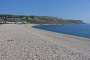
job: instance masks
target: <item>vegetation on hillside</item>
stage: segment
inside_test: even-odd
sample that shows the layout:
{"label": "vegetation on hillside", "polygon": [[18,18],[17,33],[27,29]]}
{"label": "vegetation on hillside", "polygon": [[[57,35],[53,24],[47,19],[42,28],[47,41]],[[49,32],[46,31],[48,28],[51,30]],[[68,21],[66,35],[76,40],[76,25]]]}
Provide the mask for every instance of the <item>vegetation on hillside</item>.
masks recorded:
{"label": "vegetation on hillside", "polygon": [[40,24],[79,24],[84,23],[80,20],[68,20],[60,18],[53,17],[47,16],[30,16],[16,15],[0,15],[0,21],[1,23],[14,22],[18,22],[27,23]]}

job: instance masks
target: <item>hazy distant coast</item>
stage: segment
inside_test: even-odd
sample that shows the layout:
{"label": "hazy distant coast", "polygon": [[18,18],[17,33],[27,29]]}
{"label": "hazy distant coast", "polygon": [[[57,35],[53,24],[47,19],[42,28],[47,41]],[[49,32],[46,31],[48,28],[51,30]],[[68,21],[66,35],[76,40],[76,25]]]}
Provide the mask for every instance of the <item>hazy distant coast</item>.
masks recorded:
{"label": "hazy distant coast", "polygon": [[85,23],[83,21],[79,20],[66,19],[54,17],[48,16],[31,16],[17,15],[0,15],[0,23],[5,23],[12,22],[19,23],[17,22],[26,23],[39,24],[80,24]]}

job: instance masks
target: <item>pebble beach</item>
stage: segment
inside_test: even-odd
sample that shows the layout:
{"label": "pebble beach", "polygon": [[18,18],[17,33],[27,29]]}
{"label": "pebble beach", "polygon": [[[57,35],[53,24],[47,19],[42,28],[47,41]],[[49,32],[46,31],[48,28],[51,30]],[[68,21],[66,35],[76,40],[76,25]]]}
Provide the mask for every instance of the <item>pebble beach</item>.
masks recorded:
{"label": "pebble beach", "polygon": [[1,24],[0,27],[0,60],[90,60],[90,39],[78,37],[77,36],[73,36],[64,34],[57,33],[43,30],[34,28],[31,27],[37,25],[35,24]]}

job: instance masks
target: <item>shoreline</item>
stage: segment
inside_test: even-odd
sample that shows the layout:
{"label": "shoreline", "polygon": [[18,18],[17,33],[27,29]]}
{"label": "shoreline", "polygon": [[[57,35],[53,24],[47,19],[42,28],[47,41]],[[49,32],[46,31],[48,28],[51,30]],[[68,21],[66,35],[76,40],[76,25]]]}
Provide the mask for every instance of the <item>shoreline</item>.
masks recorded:
{"label": "shoreline", "polygon": [[[44,33],[42,35],[44,35],[45,34],[45,36],[49,37],[48,36],[51,36],[54,37],[53,39],[58,38],[58,39],[56,39],[57,40],[57,44],[59,39],[63,39],[63,38],[66,38],[64,40],[67,40],[66,43],[67,43],[68,40],[70,39],[69,44],[72,43],[72,41],[75,42],[74,44],[74,46],[76,45],[77,47],[74,47],[72,46],[73,44],[70,45],[70,46],[64,45],[62,42],[63,46],[67,46],[68,48],[70,48],[70,46],[73,47],[73,49],[76,49],[78,51],[85,54],[85,55],[88,55],[90,57],[90,55],[88,53],[89,53],[89,50],[90,48],[86,46],[89,46],[90,45],[90,39],[89,38],[85,38],[85,37],[79,37],[79,36],[69,35],[70,34],[56,33],[57,32],[47,31],[47,30],[43,30],[43,29],[32,28],[34,29],[40,31],[39,33]],[[31,24],[32,26],[35,26],[35,25]],[[85,51],[88,51],[87,53]],[[83,50],[82,48],[84,48]],[[76,42],[78,42],[76,43]],[[77,43],[79,43],[77,44]],[[87,43],[89,43],[87,44]],[[84,46],[84,45],[86,45]],[[78,49],[77,48],[78,47]],[[87,49],[85,50],[85,49]],[[65,41],[64,41],[65,42]],[[81,44],[81,45],[80,44]],[[83,44],[83,45],[82,45]],[[82,46],[81,45],[82,45]],[[87,47],[87,48],[86,48]]]}
{"label": "shoreline", "polygon": [[[47,30],[41,29],[39,30],[42,30],[52,32],[56,33],[57,34],[62,34],[72,38],[78,39],[82,40],[80,39],[90,40],[90,38],[82,37],[69,34],[61,33],[56,32]],[[40,24],[30,24],[33,26],[40,25]],[[52,25],[52,24],[41,24],[43,25]],[[54,24],[53,25],[57,25],[58,24]],[[40,28],[35,28],[38,29]],[[60,23],[59,25],[61,25]]]}

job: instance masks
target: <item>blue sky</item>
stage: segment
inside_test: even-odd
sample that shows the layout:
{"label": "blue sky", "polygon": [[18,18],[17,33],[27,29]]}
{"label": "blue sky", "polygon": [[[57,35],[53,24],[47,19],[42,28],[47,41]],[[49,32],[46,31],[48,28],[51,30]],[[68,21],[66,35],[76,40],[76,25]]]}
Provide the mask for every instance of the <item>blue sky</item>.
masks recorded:
{"label": "blue sky", "polygon": [[0,0],[0,14],[10,14],[25,15],[38,15],[43,16],[41,15],[46,16],[53,16],[69,19],[79,19],[83,20],[88,23],[90,23],[90,0]]}

